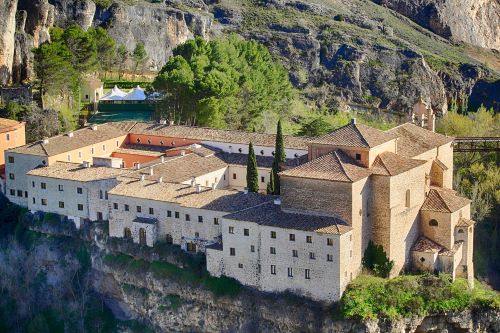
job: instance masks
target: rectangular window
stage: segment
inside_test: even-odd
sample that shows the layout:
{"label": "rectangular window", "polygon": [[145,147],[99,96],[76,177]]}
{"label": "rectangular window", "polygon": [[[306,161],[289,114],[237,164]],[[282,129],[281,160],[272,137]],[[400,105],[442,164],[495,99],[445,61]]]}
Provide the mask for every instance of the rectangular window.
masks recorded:
{"label": "rectangular window", "polygon": [[6,141],[10,141],[10,133],[6,133]]}
{"label": "rectangular window", "polygon": [[291,241],[295,241],[295,234],[289,234],[289,240]]}
{"label": "rectangular window", "polygon": [[176,219],[180,218],[180,216],[179,212],[176,211],[175,214],[175,218],[178,218]]}
{"label": "rectangular window", "polygon": [[119,147],[119,141],[117,139],[116,143],[116,147]]}
{"label": "rectangular window", "polygon": [[29,197],[28,196],[28,192],[26,190],[24,193],[25,198]]}
{"label": "rectangular window", "polygon": [[189,214],[185,214],[185,219],[186,221],[190,221],[190,215]]}
{"label": "rectangular window", "polygon": [[101,212],[97,212],[97,220],[102,221],[103,219],[103,213]]}
{"label": "rectangular window", "polygon": [[270,247],[270,254],[276,254],[276,248],[274,247]]}
{"label": "rectangular window", "polygon": [[195,238],[199,238],[199,232],[195,232]]}
{"label": "rectangular window", "polygon": [[102,200],[104,196],[103,193],[103,191],[101,190],[99,190],[99,199],[101,199]]}
{"label": "rectangular window", "polygon": [[198,221],[199,223],[203,223],[203,216],[198,216]]}
{"label": "rectangular window", "polygon": [[127,211],[129,211],[129,205],[127,204],[124,205],[124,210]]}
{"label": "rectangular window", "polygon": [[356,160],[361,160],[361,154],[357,153],[356,154],[355,156]]}
{"label": "rectangular window", "polygon": [[249,229],[246,229],[245,227],[244,232],[244,236],[249,236]]}
{"label": "rectangular window", "polygon": [[58,185],[58,190],[60,191],[64,191],[64,186],[62,185]]}
{"label": "rectangular window", "polygon": [[327,261],[332,262],[333,260],[333,255],[331,254],[327,254]]}
{"label": "rectangular window", "polygon": [[331,238],[327,238],[327,245],[329,246],[333,246],[333,239]]}
{"label": "rectangular window", "polygon": [[228,230],[229,229],[228,233],[229,231],[229,234],[234,234],[234,227],[233,226],[229,226]]}
{"label": "rectangular window", "polygon": [[59,208],[64,208],[64,202],[60,201],[59,202]]}
{"label": "rectangular window", "polygon": [[36,204],[36,200],[34,196],[32,199],[33,204]]}
{"label": "rectangular window", "polygon": [[241,263],[239,263],[238,266],[239,268],[243,268],[243,264]]}
{"label": "rectangular window", "polygon": [[82,152],[80,151],[79,150],[78,155],[79,159],[83,158],[82,157]]}
{"label": "rectangular window", "polygon": [[294,257],[298,257],[298,251],[296,250],[292,250],[292,256]]}
{"label": "rectangular window", "polygon": [[9,179],[14,180],[15,178],[15,177],[14,173],[9,173]]}
{"label": "rectangular window", "polygon": [[136,210],[139,214],[142,210],[142,207],[141,206],[137,206],[136,209]]}
{"label": "rectangular window", "polygon": [[17,196],[19,197],[23,197],[23,191],[21,190],[17,190]]}
{"label": "rectangular window", "polygon": [[316,259],[315,258],[315,253],[314,252],[310,252],[309,254],[309,258],[312,260]]}
{"label": "rectangular window", "polygon": [[106,150],[106,145],[102,145],[102,151],[105,152]]}
{"label": "rectangular window", "polygon": [[15,161],[14,157],[13,156],[9,156],[8,158],[8,162],[10,163],[14,163]]}
{"label": "rectangular window", "polygon": [[233,173],[233,178],[234,180],[238,178],[237,177],[236,173]]}
{"label": "rectangular window", "polygon": [[83,194],[83,188],[79,187],[77,187],[77,194]]}
{"label": "rectangular window", "polygon": [[93,146],[91,149],[91,154],[94,155],[95,150]]}
{"label": "rectangular window", "polygon": [[271,265],[271,274],[274,275],[276,274],[276,266],[275,265]]}
{"label": "rectangular window", "polygon": [[118,208],[118,203],[113,203],[113,207],[116,211]]}
{"label": "rectangular window", "polygon": [[312,236],[306,236],[306,242],[308,243],[312,243]]}
{"label": "rectangular window", "polygon": [[253,245],[250,246],[250,251],[253,252],[255,252],[255,246]]}
{"label": "rectangular window", "polygon": [[276,238],[276,232],[275,231],[271,231],[270,233],[270,237],[274,239]]}
{"label": "rectangular window", "polygon": [[214,225],[219,225],[219,219],[216,217],[214,217]]}
{"label": "rectangular window", "polygon": [[154,214],[154,210],[151,206],[149,209],[149,214],[152,215]]}
{"label": "rectangular window", "polygon": [[10,189],[10,194],[11,196],[15,196],[15,189]]}
{"label": "rectangular window", "polygon": [[105,196],[105,200],[108,200],[108,192],[106,191],[104,192]]}
{"label": "rectangular window", "polygon": [[263,176],[261,176],[261,182],[264,183],[265,183],[265,177]]}
{"label": "rectangular window", "polygon": [[293,269],[294,268],[290,267],[288,269],[288,277],[293,277]]}
{"label": "rectangular window", "polygon": [[78,204],[77,207],[78,211],[83,211],[83,204]]}
{"label": "rectangular window", "polygon": [[44,206],[48,205],[47,204],[47,199],[41,199],[41,204]]}
{"label": "rectangular window", "polygon": [[71,156],[69,153],[67,156],[67,161],[70,162],[71,160]]}
{"label": "rectangular window", "polygon": [[40,186],[41,184],[41,189],[46,189],[47,186],[45,182],[41,182]]}
{"label": "rectangular window", "polygon": [[33,180],[32,182],[32,186],[34,189],[35,185],[35,182]]}
{"label": "rectangular window", "polygon": [[167,213],[167,217],[172,217],[172,211],[168,210]]}
{"label": "rectangular window", "polygon": [[230,248],[230,256],[235,256],[235,248]]}
{"label": "rectangular window", "polygon": [[310,269],[305,269],[305,279],[310,279]]}

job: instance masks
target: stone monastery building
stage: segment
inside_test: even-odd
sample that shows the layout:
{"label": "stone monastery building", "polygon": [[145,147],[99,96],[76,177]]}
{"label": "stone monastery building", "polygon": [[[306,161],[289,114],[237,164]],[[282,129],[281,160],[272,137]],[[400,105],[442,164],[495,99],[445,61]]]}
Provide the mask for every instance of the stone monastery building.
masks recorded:
{"label": "stone monastery building", "polygon": [[[272,292],[290,291],[321,301],[338,301],[349,282],[360,273],[364,251],[370,240],[383,246],[389,258],[394,261],[393,276],[407,269],[450,272],[454,276],[462,275],[472,280],[473,268],[472,255],[474,222],[470,220],[470,201],[457,195],[452,189],[453,167],[453,139],[408,123],[385,132],[353,122],[316,139],[285,136],[286,162],[280,175],[281,193],[279,197],[264,194],[273,161],[275,135],[140,122],[118,122],[89,127],[6,151],[6,195],[13,202],[34,211],[52,212],[65,216],[79,226],[87,221],[109,220],[109,236],[129,239],[148,247],[160,242],[179,244],[185,251],[206,253],[208,270],[214,276],[224,275],[261,290]],[[256,152],[261,193],[245,192],[248,145],[251,141]]]}

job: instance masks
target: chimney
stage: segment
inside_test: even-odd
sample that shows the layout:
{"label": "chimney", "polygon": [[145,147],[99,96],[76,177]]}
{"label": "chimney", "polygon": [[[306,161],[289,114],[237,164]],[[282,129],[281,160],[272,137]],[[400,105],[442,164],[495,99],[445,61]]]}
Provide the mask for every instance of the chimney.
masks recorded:
{"label": "chimney", "polygon": [[91,129],[95,131],[97,130],[97,125],[95,124],[91,126]]}
{"label": "chimney", "polygon": [[73,132],[68,132],[67,135],[68,137],[72,138],[74,136]]}
{"label": "chimney", "polygon": [[154,174],[153,167],[150,167],[149,170],[149,175],[153,176],[152,175]]}
{"label": "chimney", "polygon": [[216,183],[214,183],[216,182],[212,183],[211,187],[213,191],[214,190],[216,189]]}
{"label": "chimney", "polygon": [[163,183],[163,179],[164,178],[160,177],[159,176],[158,183]]}
{"label": "chimney", "polygon": [[181,156],[185,156],[185,150],[181,150],[180,154]]}
{"label": "chimney", "polygon": [[196,183],[196,181],[195,177],[192,177],[191,182],[191,186],[194,187]]}
{"label": "chimney", "polygon": [[232,147],[230,144],[228,148],[229,149],[229,153],[232,153]]}
{"label": "chimney", "polygon": [[356,117],[352,118],[351,122],[352,124],[356,124],[357,122],[356,118],[354,118]]}
{"label": "chimney", "polygon": [[135,169],[139,170],[137,169],[140,169],[141,166],[140,163],[136,163],[135,168]]}
{"label": "chimney", "polygon": [[246,187],[243,192],[244,194],[248,194],[248,190]]}
{"label": "chimney", "polygon": [[145,179],[145,175],[141,175],[141,181],[144,181]]}
{"label": "chimney", "polygon": [[84,168],[90,168],[90,162],[88,161],[83,161],[82,165],[83,165]]}
{"label": "chimney", "polygon": [[163,162],[164,164],[165,159],[164,155],[163,157],[162,155],[160,159],[162,164]]}
{"label": "chimney", "polygon": [[48,138],[44,138],[43,140],[43,144],[48,144],[49,143],[49,139]]}
{"label": "chimney", "polygon": [[199,193],[201,192],[201,185],[200,184],[196,184],[196,192]]}
{"label": "chimney", "polygon": [[165,125],[167,124],[167,121],[165,119],[161,119],[163,120],[160,120],[160,124]]}
{"label": "chimney", "polygon": [[170,120],[169,123],[170,126],[173,126],[174,125],[174,121],[172,120]]}
{"label": "chimney", "polygon": [[275,200],[274,198],[274,204],[277,205],[281,205],[281,199],[280,198],[276,198]]}

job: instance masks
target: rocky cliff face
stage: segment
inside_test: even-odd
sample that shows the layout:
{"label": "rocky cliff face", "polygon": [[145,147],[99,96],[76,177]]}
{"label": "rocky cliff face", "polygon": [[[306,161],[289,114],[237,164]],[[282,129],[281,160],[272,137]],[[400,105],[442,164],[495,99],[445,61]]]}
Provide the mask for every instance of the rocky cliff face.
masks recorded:
{"label": "rocky cliff face", "polygon": [[14,36],[16,24],[16,20],[17,0],[4,0],[0,2],[0,85],[4,85],[9,82],[11,74],[14,55]]}
{"label": "rocky cliff face", "polygon": [[388,0],[372,0],[378,3],[384,5],[410,18],[419,24],[440,35],[451,40],[465,42],[482,47],[500,50],[500,2],[496,0]]}

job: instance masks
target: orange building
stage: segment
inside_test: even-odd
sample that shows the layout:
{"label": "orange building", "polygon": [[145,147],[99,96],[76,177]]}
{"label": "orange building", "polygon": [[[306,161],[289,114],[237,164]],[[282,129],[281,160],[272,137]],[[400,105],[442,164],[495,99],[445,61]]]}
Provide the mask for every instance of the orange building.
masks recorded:
{"label": "orange building", "polygon": [[4,176],[5,165],[5,161],[4,152],[8,149],[24,145],[26,144],[25,133],[25,124],[26,123],[8,119],[0,118],[0,175]]}

